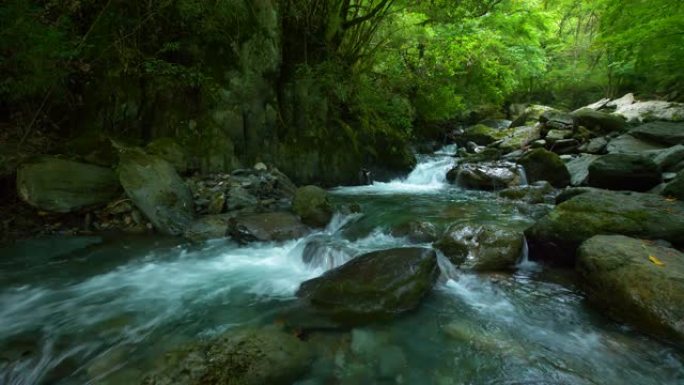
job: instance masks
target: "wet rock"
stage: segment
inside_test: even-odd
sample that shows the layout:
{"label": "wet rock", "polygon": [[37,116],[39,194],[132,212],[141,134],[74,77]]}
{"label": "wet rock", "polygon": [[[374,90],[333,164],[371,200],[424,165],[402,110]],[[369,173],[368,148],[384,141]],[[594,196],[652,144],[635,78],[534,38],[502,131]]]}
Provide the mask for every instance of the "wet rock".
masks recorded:
{"label": "wet rock", "polygon": [[513,151],[522,149],[537,140],[541,139],[541,126],[537,125],[532,126],[521,126],[511,130],[512,132],[502,139],[498,146],[502,151]]}
{"label": "wet rock", "polygon": [[658,122],[651,122],[637,127],[629,131],[629,134],[634,137],[642,140],[656,143],[667,146],[671,146],[684,144],[684,123]]}
{"label": "wet rock", "polygon": [[645,101],[621,106],[615,112],[615,114],[624,117],[629,123],[636,122],[664,121],[679,122],[684,121],[684,104],[680,103],[675,103],[663,101]]}
{"label": "wet rock", "polygon": [[566,163],[566,167],[570,173],[572,186],[580,186],[585,185],[588,179],[589,175],[589,166],[600,156],[596,155],[583,154],[578,157]]}
{"label": "wet rock", "polygon": [[112,169],[57,158],[51,157],[40,157],[24,163],[18,168],[16,185],[19,197],[28,204],[41,210],[60,213],[67,213],[83,208],[106,204],[120,193],[121,188]]}
{"label": "wet rock", "polygon": [[164,361],[154,373],[149,375],[142,381],[142,385],[223,385],[227,384],[244,385],[288,385],[293,383],[308,371],[312,358],[308,345],[290,334],[273,329],[245,329],[229,332],[208,342],[193,344],[177,351],[167,353]]}
{"label": "wet rock", "polygon": [[308,231],[307,227],[303,225],[295,215],[285,212],[274,212],[272,213],[261,213],[240,215],[229,220],[229,228],[228,232],[236,241],[244,243],[255,241],[267,242],[270,241],[284,241],[299,238],[305,235]]}
{"label": "wet rock", "polygon": [[684,171],[680,171],[673,180],[666,185],[665,184],[664,188],[661,194],[667,197],[671,197],[679,200],[680,201],[684,201]]}
{"label": "wet rock", "polygon": [[574,123],[574,117],[569,113],[556,110],[547,110],[540,116],[539,121],[544,124],[548,128],[555,130],[572,130]]}
{"label": "wet rock", "polygon": [[609,154],[642,154],[647,152],[663,150],[665,147],[656,143],[641,140],[627,134],[616,137],[610,141],[606,149]]}
{"label": "wet rock", "polygon": [[138,150],[125,150],[121,155],[118,169],[119,179],[127,194],[135,204],[145,215],[159,232],[169,235],[181,235],[194,220],[194,203],[190,191],[171,164],[160,158],[148,155]]}
{"label": "wet rock", "polygon": [[547,106],[539,105],[531,105],[526,107],[523,113],[519,116],[512,122],[511,127],[518,127],[528,125],[532,126],[539,122],[542,115],[551,111],[557,111],[552,108]]}
{"label": "wet rock", "polygon": [[545,138],[546,141],[552,144],[556,142],[561,140],[570,138],[572,135],[572,131],[568,130],[557,129],[553,129],[548,132]]}
{"label": "wet rock", "polygon": [[520,185],[521,179],[516,165],[508,162],[489,162],[491,163],[462,164],[451,170],[447,173],[447,178],[450,182],[455,183],[465,188],[483,190],[492,190],[501,189],[513,186]]}
{"label": "wet rock", "polygon": [[593,132],[608,133],[614,131],[619,131],[625,128],[626,123],[624,119],[618,116],[584,108],[576,111],[572,114],[575,119],[575,121],[578,125],[583,126]]}
{"label": "wet rock", "polygon": [[653,160],[656,165],[663,171],[680,171],[676,170],[677,166],[682,162],[684,162],[684,145],[680,144],[669,148],[664,150],[653,153]]}
{"label": "wet rock", "polygon": [[609,143],[606,137],[599,137],[593,139],[579,147],[579,151],[584,153],[593,154],[604,154]]}
{"label": "wet rock", "polygon": [[184,235],[187,239],[197,242],[213,239],[225,238],[228,235],[229,221],[233,216],[229,214],[223,214],[221,215],[212,215],[204,216],[194,221],[185,232]]}
{"label": "wet rock", "polygon": [[216,192],[210,200],[207,208],[208,214],[212,215],[221,214],[224,210],[226,203],[226,195],[222,192]]}
{"label": "wet rock", "polygon": [[543,149],[534,149],[526,154],[517,162],[524,167],[529,182],[533,182],[545,180],[555,187],[564,187],[570,184],[570,174],[564,163],[557,154]]}
{"label": "wet rock", "polygon": [[530,257],[537,259],[545,259],[562,264],[573,264],[575,259],[575,252],[580,244],[593,236],[603,234],[607,235],[618,234],[648,239],[664,239],[676,245],[684,245],[684,202],[669,201],[659,195],[639,193],[622,193],[603,190],[591,190],[575,196],[559,205],[525,232],[530,244]]}
{"label": "wet rock", "polygon": [[507,135],[505,131],[482,124],[477,124],[477,125],[469,127],[464,130],[463,134],[457,137],[457,143],[463,145],[469,142],[472,142],[478,145],[488,145],[501,139]]}
{"label": "wet rock", "polygon": [[145,149],[148,154],[156,156],[165,160],[174,166],[179,173],[183,174],[187,172],[189,167],[188,162],[188,155],[185,149],[181,146],[172,138],[159,138],[148,144]]}
{"label": "wet rock", "polygon": [[578,260],[577,269],[584,283],[584,287],[590,301],[616,319],[634,324],[644,332],[673,340],[681,344],[684,340],[684,306],[684,254],[674,249],[658,245],[654,243],[618,235],[610,236],[601,235],[591,238],[582,244],[578,251]]}
{"label": "wet rock", "polygon": [[302,220],[306,224],[313,227],[325,227],[330,221],[332,217],[333,211],[332,207],[330,203],[328,193],[322,188],[315,186],[307,186],[297,189],[295,194],[292,205],[293,210]]}
{"label": "wet rock", "polygon": [[380,320],[388,319],[417,307],[423,298],[431,289],[439,274],[436,255],[433,249],[421,248],[401,248],[374,252],[360,256],[320,277],[304,282],[297,292],[297,296],[303,299],[316,309],[342,325],[352,326]]}
{"label": "wet rock", "polygon": [[432,242],[437,239],[437,229],[432,223],[424,221],[413,220],[401,224],[392,228],[391,233],[393,237],[407,237],[411,242],[422,243]]}
{"label": "wet rock", "polygon": [[271,168],[270,173],[275,180],[275,188],[283,197],[290,198],[294,197],[297,187],[290,179],[289,177],[280,171],[276,168]]}
{"label": "wet rock", "polygon": [[588,178],[587,182],[589,186],[614,190],[618,190],[647,191],[662,182],[661,174],[657,165],[649,159],[641,155],[623,154],[608,154],[600,157],[592,162],[588,167]]}
{"label": "wet rock", "polygon": [[350,260],[356,253],[356,252],[345,243],[325,236],[320,236],[309,240],[305,246],[302,253],[302,261],[313,268],[322,268],[329,270],[338,267]]}
{"label": "wet rock", "polygon": [[520,257],[523,249],[524,236],[522,232],[509,230],[495,226],[473,226],[459,224],[450,226],[444,234],[435,244],[454,265],[462,269],[478,271],[489,271],[504,270],[512,268]]}
{"label": "wet rock", "polygon": [[226,200],[225,202],[227,210],[230,211],[238,210],[255,206],[259,203],[258,199],[252,195],[249,191],[240,186],[231,187],[228,191]]}
{"label": "wet rock", "polygon": [[[531,204],[538,204],[547,202],[549,195],[554,191],[553,187],[547,181],[539,181],[532,185],[524,186],[518,186],[505,189],[499,192],[499,196],[507,199],[524,201]],[[554,198],[550,197],[552,203]]]}

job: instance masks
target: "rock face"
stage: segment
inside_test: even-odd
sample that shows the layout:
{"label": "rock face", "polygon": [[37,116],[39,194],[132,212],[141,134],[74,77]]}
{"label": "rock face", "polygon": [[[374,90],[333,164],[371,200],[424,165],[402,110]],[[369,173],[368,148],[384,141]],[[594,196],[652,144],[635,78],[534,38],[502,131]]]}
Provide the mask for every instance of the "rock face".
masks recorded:
{"label": "rock face", "polygon": [[448,172],[447,178],[451,183],[456,183],[465,188],[481,190],[495,190],[520,185],[521,179],[515,164],[504,162],[487,162],[489,163],[467,164],[462,164]]}
{"label": "rock face", "polygon": [[543,149],[535,149],[525,154],[518,162],[524,167],[529,182],[533,182],[545,180],[555,187],[564,187],[570,184],[570,174],[564,163],[557,154],[551,152]]}
{"label": "rock face", "polygon": [[20,166],[17,171],[17,191],[20,198],[29,204],[42,210],[60,213],[68,213],[86,207],[101,205],[107,203],[119,194],[121,189],[114,172],[110,169],[52,157],[41,157]]}
{"label": "rock face", "polygon": [[625,120],[620,117],[613,115],[597,111],[588,108],[584,108],[573,112],[573,116],[577,124],[585,127],[594,132],[603,132],[603,133],[622,130],[625,126]]}
{"label": "rock face", "polygon": [[601,157],[593,161],[588,167],[588,184],[589,186],[615,190],[622,190],[645,191],[649,190],[662,182],[661,174],[657,165],[652,161],[644,156],[629,154],[610,154]]}
{"label": "rock face", "polygon": [[525,232],[530,245],[530,256],[535,259],[548,259],[553,262],[570,264],[574,263],[576,250],[581,243],[596,235],[604,235],[619,234],[648,239],[663,239],[678,245],[684,245],[684,202],[667,201],[664,197],[652,194],[634,193],[621,193],[602,190],[589,190],[562,203]]}
{"label": "rock face", "polygon": [[523,248],[524,236],[522,232],[514,231],[492,226],[482,226],[474,227],[466,225],[459,224],[450,226],[441,238],[435,244],[455,266],[464,269],[478,271],[489,271],[504,270],[512,268],[520,257]]}
{"label": "rock face", "polygon": [[374,252],[360,256],[337,268],[329,271],[322,276],[302,283],[296,295],[307,301],[316,309],[338,323],[351,326],[379,320],[387,319],[417,307],[422,299],[431,289],[439,274],[435,250],[426,248],[401,248]]}
{"label": "rock face", "polygon": [[181,235],[192,224],[194,213],[194,204],[191,192],[172,165],[163,159],[135,150],[128,150],[122,153],[118,169],[119,179],[127,194],[135,204],[146,216],[159,232],[169,235]]}
{"label": "rock face", "polygon": [[295,215],[287,212],[273,212],[271,213],[262,213],[241,215],[230,219],[228,233],[230,235],[239,242],[244,243],[255,241],[265,242],[274,241],[284,241],[299,238],[306,234],[308,230]]}
{"label": "rock face", "polygon": [[672,146],[680,144],[684,144],[684,123],[658,122],[653,122],[642,125],[631,130],[629,133],[636,138],[647,141],[658,143],[663,145]]}
{"label": "rock face", "polygon": [[294,382],[308,371],[312,358],[307,344],[288,333],[270,329],[244,329],[230,332],[206,343],[193,344],[181,350],[168,353],[156,373],[146,376],[142,383],[144,385],[260,385],[265,384],[288,385]]}
{"label": "rock face", "polygon": [[331,220],[333,214],[333,210],[329,200],[328,193],[320,187],[314,186],[305,186],[298,189],[295,194],[292,205],[293,211],[300,216],[303,222],[308,225],[314,227],[325,227]]}
{"label": "rock face", "polygon": [[577,268],[582,278],[589,300],[619,320],[629,322],[641,328],[644,332],[672,339],[681,344],[684,340],[684,260],[684,254],[674,249],[659,246],[646,241],[620,236],[596,236],[583,243],[578,252]]}

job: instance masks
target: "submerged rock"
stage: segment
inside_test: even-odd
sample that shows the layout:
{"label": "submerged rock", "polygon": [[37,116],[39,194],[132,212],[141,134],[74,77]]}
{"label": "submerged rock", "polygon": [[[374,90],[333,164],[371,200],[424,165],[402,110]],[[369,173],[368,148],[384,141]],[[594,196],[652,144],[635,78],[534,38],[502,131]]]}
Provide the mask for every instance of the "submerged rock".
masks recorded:
{"label": "submerged rock", "polygon": [[208,342],[193,344],[179,350],[168,353],[156,372],[145,377],[141,385],[289,385],[308,372],[312,358],[308,345],[290,334],[273,329],[244,329],[229,332]]}
{"label": "submerged rock", "polygon": [[637,326],[646,333],[673,339],[680,344],[684,342],[684,264],[684,254],[674,249],[657,245],[655,243],[618,235],[610,236],[601,235],[591,238],[579,247],[577,269],[581,276],[589,299],[602,310],[621,321],[629,322]]}
{"label": "submerged rock", "polygon": [[51,157],[41,157],[20,165],[17,171],[17,191],[20,198],[27,203],[41,210],[62,213],[67,213],[83,208],[106,204],[120,193],[121,188],[112,169],[67,160]]}
{"label": "submerged rock", "polygon": [[145,215],[159,232],[169,235],[181,235],[193,221],[194,213],[194,203],[191,192],[172,165],[163,159],[149,155],[137,150],[126,150],[121,155],[121,159],[118,169],[119,179],[127,194],[135,204]]}
{"label": "submerged rock", "polygon": [[297,216],[287,212],[274,212],[270,213],[262,213],[241,215],[230,219],[228,232],[236,241],[244,243],[255,241],[265,242],[272,241],[284,241],[299,238],[305,235],[308,231],[307,227],[303,225]]}
{"label": "submerged rock", "polygon": [[464,269],[478,271],[489,271],[504,270],[512,268],[520,257],[523,249],[524,236],[522,232],[510,230],[494,226],[473,226],[459,224],[450,226],[444,234],[435,244],[455,266]]}
{"label": "submerged rock", "polygon": [[547,181],[556,188],[564,187],[570,184],[570,174],[564,163],[558,155],[544,149],[535,149],[525,154],[522,158],[517,162],[524,167],[527,176],[528,182]]}
{"label": "submerged rock", "polygon": [[331,220],[333,214],[333,210],[329,200],[328,193],[320,187],[314,186],[307,186],[297,189],[292,204],[293,211],[300,216],[303,222],[308,225],[314,227],[325,227]]}
{"label": "submerged rock", "polygon": [[591,190],[574,197],[562,203],[525,232],[530,245],[530,256],[534,259],[548,259],[552,262],[574,264],[575,252],[581,243],[594,236],[603,234],[607,235],[618,234],[648,239],[664,239],[676,245],[684,245],[684,202],[670,201],[661,196],[641,193],[623,193],[601,190]]}
{"label": "submerged rock", "polygon": [[456,183],[465,188],[483,190],[492,190],[501,189],[521,184],[521,178],[516,164],[505,162],[487,162],[489,163],[466,164],[462,164],[449,171],[446,178],[452,183]]}
{"label": "submerged rock", "polygon": [[592,162],[588,167],[588,186],[603,188],[614,190],[618,190],[647,191],[662,182],[661,174],[657,165],[649,159],[641,155],[625,154],[608,154],[600,157]]}
{"label": "submerged rock", "polygon": [[435,250],[425,248],[400,248],[373,252],[360,256],[320,277],[304,282],[297,292],[297,296],[305,300],[316,309],[340,324],[352,326],[390,318],[417,307],[423,298],[431,289],[439,274]]}

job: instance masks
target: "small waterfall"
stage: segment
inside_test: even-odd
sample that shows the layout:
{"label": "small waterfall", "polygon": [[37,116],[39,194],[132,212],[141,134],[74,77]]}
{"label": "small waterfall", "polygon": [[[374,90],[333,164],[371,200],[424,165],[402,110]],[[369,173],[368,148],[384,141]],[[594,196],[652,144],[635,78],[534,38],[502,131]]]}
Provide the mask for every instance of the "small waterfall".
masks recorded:
{"label": "small waterfall", "polygon": [[528,242],[525,236],[523,236],[523,245],[522,249],[521,254],[517,263],[516,266],[519,270],[532,271],[536,271],[540,269],[540,265],[538,263],[529,260],[529,247]]}
{"label": "small waterfall", "polygon": [[518,165],[517,167],[517,171],[520,177],[520,185],[523,186],[528,186],[529,184],[525,168],[521,165]]}

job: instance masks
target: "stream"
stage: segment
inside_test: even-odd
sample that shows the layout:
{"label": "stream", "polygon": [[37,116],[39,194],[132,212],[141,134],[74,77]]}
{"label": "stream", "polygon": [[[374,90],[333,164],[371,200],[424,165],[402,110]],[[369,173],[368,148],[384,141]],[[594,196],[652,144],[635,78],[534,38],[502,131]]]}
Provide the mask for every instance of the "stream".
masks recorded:
{"label": "stream", "polygon": [[[409,240],[391,236],[391,227],[415,219],[431,222],[441,229],[452,223],[493,224],[523,230],[548,208],[504,200],[489,192],[467,191],[446,183],[445,174],[454,161],[455,147],[447,147],[434,154],[419,156],[419,164],[407,177],[387,183],[331,189],[335,204],[359,203],[363,214],[336,215],[328,228],[298,240],[277,244],[254,244],[242,247],[228,240],[217,240],[194,246],[177,239],[158,237],[47,237],[21,242],[0,251],[0,385],[56,384],[138,384],[162,353],[197,339],[208,338],[239,326],[278,324],[281,313],[295,301],[294,294],[300,283],[365,252],[409,245]],[[310,342],[321,347],[310,373],[297,385],[340,384],[412,384],[419,385],[498,384],[684,384],[684,353],[606,318],[587,305],[571,271],[550,269],[528,261],[523,254],[517,272],[474,275],[460,272],[441,259],[442,277],[418,310],[387,323],[355,329],[350,332],[313,335]],[[308,258],[302,258],[307,244],[315,240],[322,245]]]}

